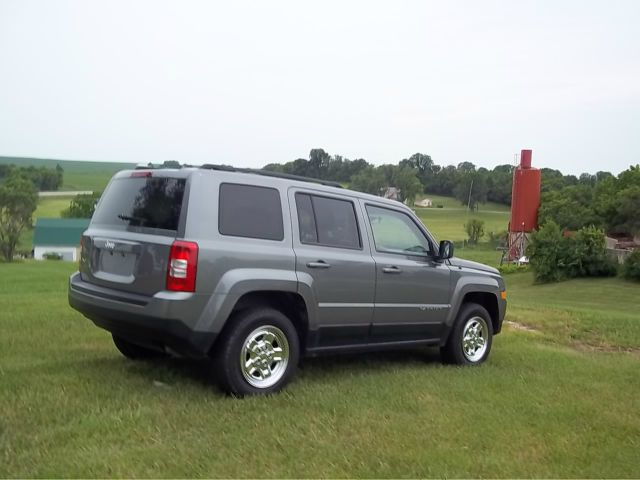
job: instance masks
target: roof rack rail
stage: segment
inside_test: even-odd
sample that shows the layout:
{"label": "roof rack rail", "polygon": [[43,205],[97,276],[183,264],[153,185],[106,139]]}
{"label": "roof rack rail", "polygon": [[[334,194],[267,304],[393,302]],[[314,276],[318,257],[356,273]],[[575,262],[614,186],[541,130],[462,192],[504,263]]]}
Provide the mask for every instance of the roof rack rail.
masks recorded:
{"label": "roof rack rail", "polygon": [[207,164],[203,164],[200,168],[204,169],[224,171],[255,174],[270,177],[274,177],[305,182],[313,183],[340,188],[343,188],[339,182],[324,180],[303,176],[272,171],[261,169],[237,168],[227,165]]}

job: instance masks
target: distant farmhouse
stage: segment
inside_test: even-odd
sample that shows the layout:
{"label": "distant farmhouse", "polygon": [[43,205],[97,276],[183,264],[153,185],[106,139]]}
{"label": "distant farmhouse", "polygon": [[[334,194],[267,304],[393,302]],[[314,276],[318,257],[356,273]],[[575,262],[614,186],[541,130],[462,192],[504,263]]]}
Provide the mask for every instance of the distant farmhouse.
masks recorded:
{"label": "distant farmhouse", "polygon": [[382,188],[381,191],[382,195],[385,199],[389,199],[393,200],[400,201],[400,194],[401,190],[399,188],[393,187],[389,187],[385,188]]}
{"label": "distant farmhouse", "polygon": [[428,208],[433,206],[432,200],[427,198],[424,199],[419,201],[415,201],[414,206],[419,207]]}
{"label": "distant farmhouse", "polygon": [[90,219],[44,218],[38,218],[36,221],[33,240],[34,259],[41,260],[45,259],[49,255],[58,255],[61,259],[69,261],[77,261],[81,235],[88,227]]}

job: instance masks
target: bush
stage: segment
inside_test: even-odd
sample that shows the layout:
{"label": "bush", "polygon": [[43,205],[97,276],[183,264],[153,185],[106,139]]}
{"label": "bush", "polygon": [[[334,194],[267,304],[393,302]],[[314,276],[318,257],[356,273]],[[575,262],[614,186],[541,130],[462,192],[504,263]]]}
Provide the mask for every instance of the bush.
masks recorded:
{"label": "bush", "polygon": [[63,258],[63,256],[58,253],[54,252],[47,252],[43,254],[43,258],[46,260],[56,260],[56,261],[64,259]]}
{"label": "bush", "polygon": [[484,221],[475,218],[467,221],[464,225],[466,231],[469,239],[469,243],[473,244],[477,244],[479,240],[484,234]]}
{"label": "bush", "polygon": [[617,263],[607,255],[605,237],[603,231],[593,226],[590,226],[579,229],[574,236],[568,238],[567,273],[568,277],[609,276],[613,276],[617,274]]}
{"label": "bush", "polygon": [[640,250],[635,250],[626,258],[622,268],[622,273],[625,278],[632,280],[640,281]]}
{"label": "bush", "polygon": [[445,207],[441,204],[437,204],[436,207],[437,208],[443,208]]}
{"label": "bush", "polygon": [[544,283],[557,281],[567,278],[595,276],[612,276],[617,274],[617,263],[606,254],[605,236],[603,231],[593,226],[583,228],[577,231],[573,236],[565,237],[556,223],[552,221],[548,221],[537,231],[533,233],[527,251],[536,282]]}
{"label": "bush", "polygon": [[517,273],[529,271],[529,266],[527,265],[511,263],[506,263],[499,266],[498,269],[500,273],[504,275],[507,274]]}
{"label": "bush", "polygon": [[489,232],[489,241],[491,244],[498,245],[507,245],[508,241],[508,232],[506,231],[495,232],[491,231],[493,232]]}
{"label": "bush", "polygon": [[532,233],[526,253],[529,258],[530,264],[534,272],[535,281],[542,283],[558,281],[564,278],[565,273],[562,267],[566,256],[565,241],[559,226],[554,221],[549,221],[544,224],[536,231]]}

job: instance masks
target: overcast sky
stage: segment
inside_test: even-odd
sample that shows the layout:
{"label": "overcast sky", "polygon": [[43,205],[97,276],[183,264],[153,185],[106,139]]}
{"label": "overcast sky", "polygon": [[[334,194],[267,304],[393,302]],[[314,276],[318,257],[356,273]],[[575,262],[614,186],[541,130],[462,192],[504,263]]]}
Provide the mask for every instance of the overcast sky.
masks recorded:
{"label": "overcast sky", "polygon": [[512,161],[521,148],[533,148],[533,165],[557,168],[566,173],[606,170],[616,173],[640,162],[640,1],[386,1],[254,1],[197,2],[187,1],[0,1],[0,155],[136,162],[158,162],[169,159],[196,164],[207,162],[256,167],[306,156],[316,146],[348,158],[364,158],[376,164],[396,162],[416,152],[428,153],[442,165],[469,161],[488,168]]}

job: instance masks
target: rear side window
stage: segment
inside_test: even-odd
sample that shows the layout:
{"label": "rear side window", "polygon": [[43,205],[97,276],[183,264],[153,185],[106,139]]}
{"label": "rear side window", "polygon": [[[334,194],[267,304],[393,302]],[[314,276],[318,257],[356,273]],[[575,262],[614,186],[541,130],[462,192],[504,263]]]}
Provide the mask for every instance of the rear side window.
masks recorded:
{"label": "rear side window", "polygon": [[113,181],[103,195],[99,207],[94,214],[92,221],[93,225],[123,230],[153,229],[159,233],[174,234],[178,227],[186,183],[186,179],[148,176],[142,177],[120,178]]}
{"label": "rear side window", "polygon": [[306,244],[316,244],[334,247],[356,249],[361,249],[361,243],[355,211],[353,203],[349,201],[299,193],[296,196],[296,203],[300,233],[300,242]]}
{"label": "rear side window", "polygon": [[232,184],[225,183],[220,185],[219,208],[219,232],[223,235],[254,238],[280,241],[284,239],[282,208],[278,189],[248,185]]}

